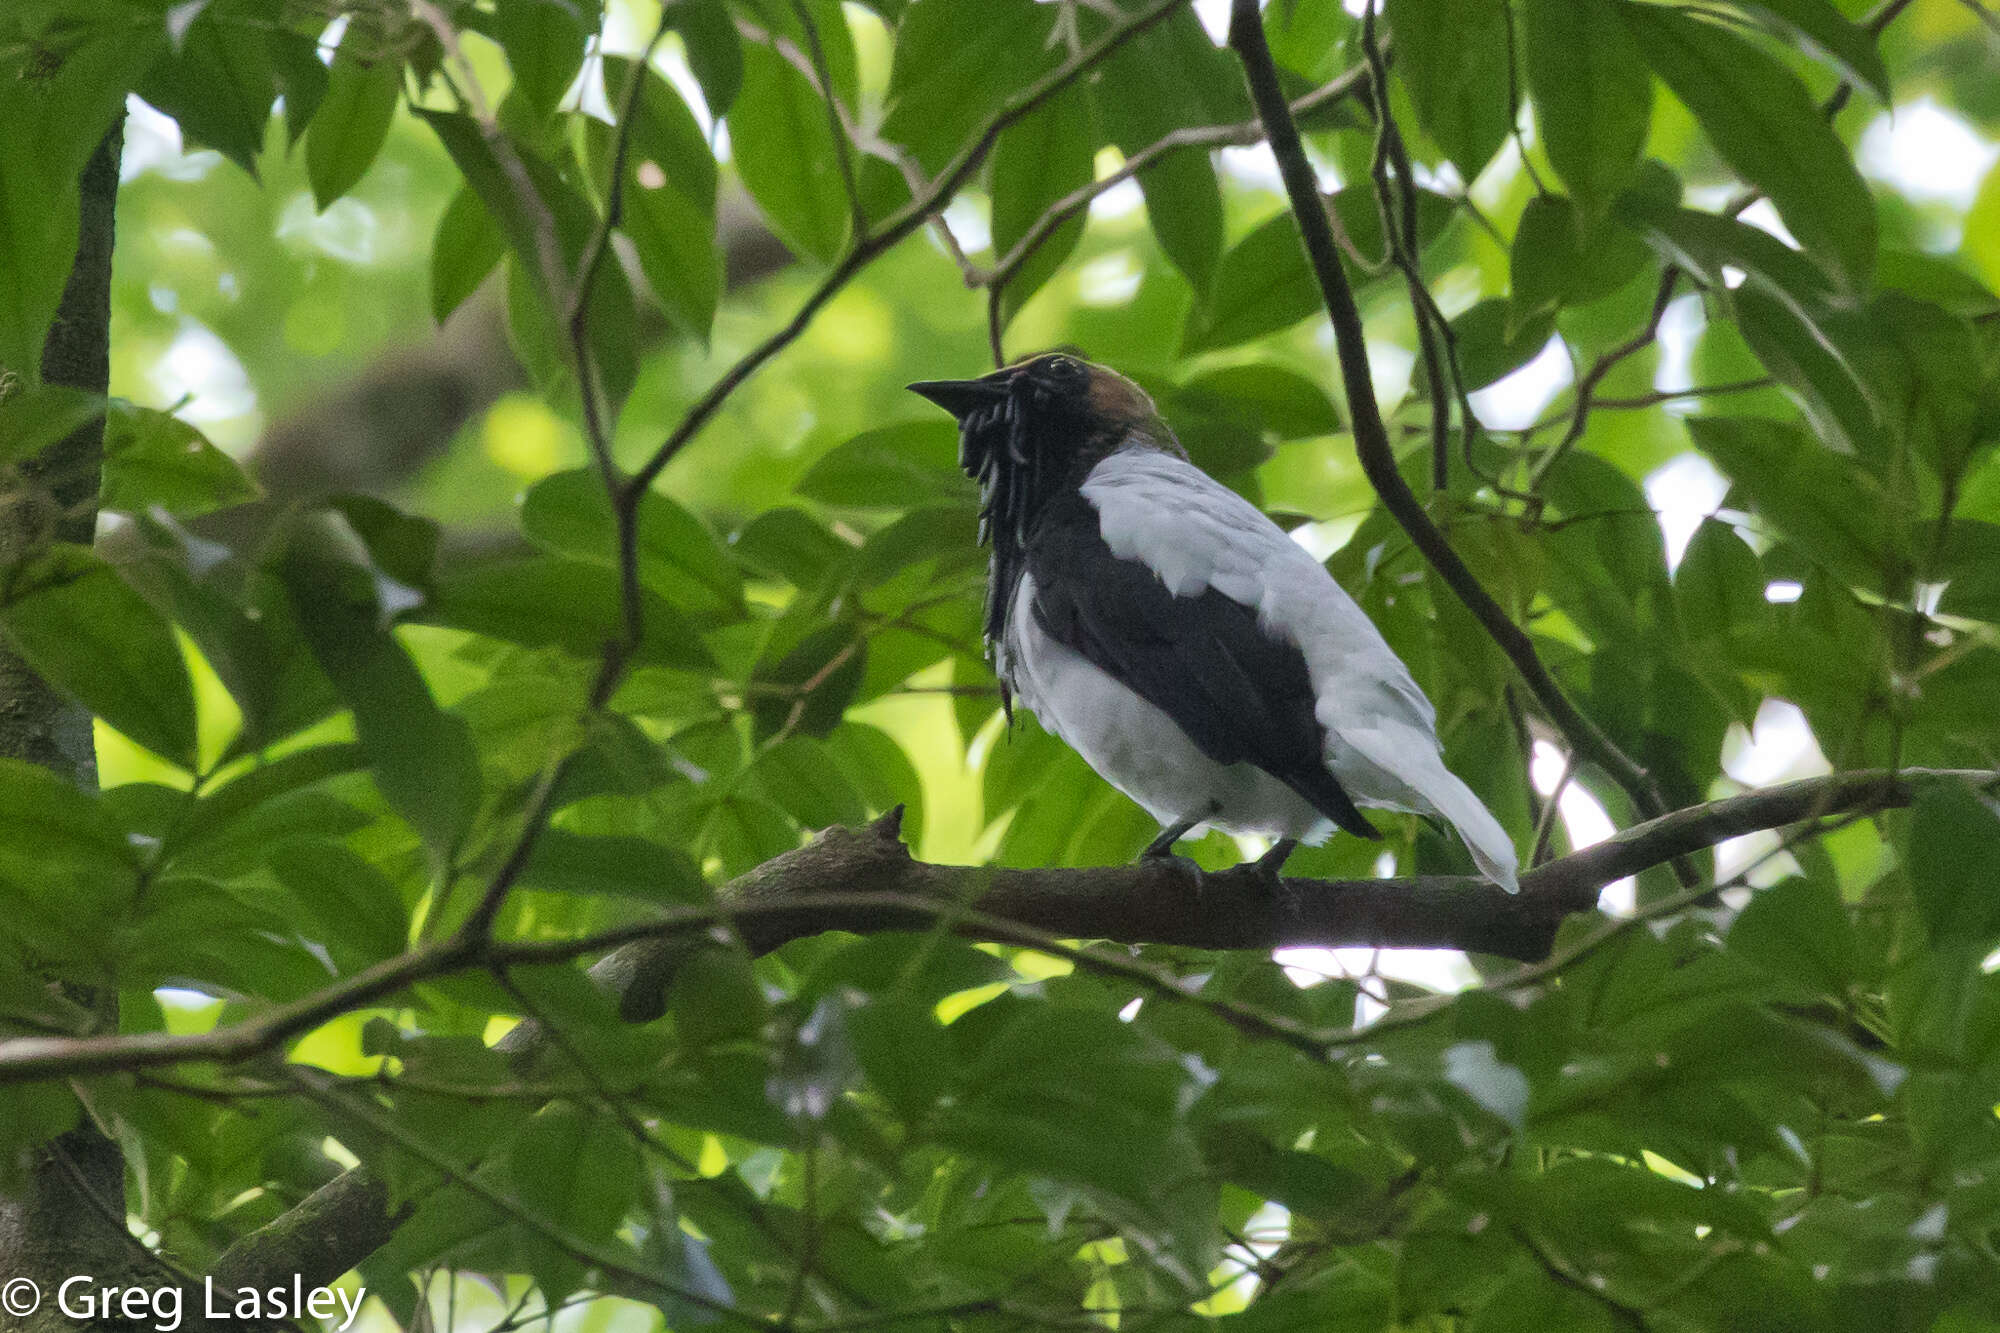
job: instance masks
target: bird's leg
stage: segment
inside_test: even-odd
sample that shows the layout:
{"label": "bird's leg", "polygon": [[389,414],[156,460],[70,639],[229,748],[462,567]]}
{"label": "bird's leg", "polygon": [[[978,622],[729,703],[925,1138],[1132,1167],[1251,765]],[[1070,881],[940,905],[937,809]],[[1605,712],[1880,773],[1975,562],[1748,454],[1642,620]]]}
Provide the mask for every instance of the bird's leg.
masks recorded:
{"label": "bird's leg", "polygon": [[1140,852],[1140,859],[1172,857],[1172,847],[1200,821],[1198,817],[1178,820],[1162,829],[1161,833]]}
{"label": "bird's leg", "polygon": [[1275,890],[1282,885],[1282,872],[1286,863],[1299,844],[1299,840],[1294,838],[1281,838],[1273,844],[1269,850],[1255,861],[1254,868],[1257,876]]}

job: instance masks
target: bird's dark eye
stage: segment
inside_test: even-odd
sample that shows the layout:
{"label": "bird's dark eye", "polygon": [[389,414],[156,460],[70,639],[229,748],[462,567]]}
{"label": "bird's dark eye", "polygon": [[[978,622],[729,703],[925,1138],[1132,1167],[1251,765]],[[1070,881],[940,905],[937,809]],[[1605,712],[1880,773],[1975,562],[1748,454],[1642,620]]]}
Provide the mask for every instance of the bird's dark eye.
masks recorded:
{"label": "bird's dark eye", "polygon": [[1083,366],[1071,357],[1058,355],[1050,358],[1045,364],[1045,373],[1052,380],[1067,384],[1078,382],[1084,377]]}

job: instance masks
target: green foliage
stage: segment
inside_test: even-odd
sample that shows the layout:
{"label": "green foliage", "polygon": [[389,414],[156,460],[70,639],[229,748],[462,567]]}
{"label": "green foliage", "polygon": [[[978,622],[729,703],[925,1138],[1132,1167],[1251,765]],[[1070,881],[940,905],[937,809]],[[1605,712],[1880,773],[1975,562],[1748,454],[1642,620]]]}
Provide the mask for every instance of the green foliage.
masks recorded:
{"label": "green foliage", "polygon": [[[97,723],[103,792],[0,759],[0,1082],[52,1036],[158,1043],[279,1019],[282,1036],[252,1058],[66,1074],[0,1085],[0,1194],[19,1188],[41,1142],[88,1119],[125,1151],[135,1233],[195,1273],[359,1160],[408,1216],[355,1260],[381,1326],[488,1328],[576,1301],[591,1326],[1219,1330],[1989,1330],[2000,1293],[2000,813],[1990,786],[1918,780],[1908,809],[1798,824],[1779,853],[1697,850],[1705,896],[1649,870],[1626,908],[1575,914],[1540,970],[1475,958],[1472,985],[1406,967],[1168,946],[975,945],[957,927],[798,937],[764,909],[732,932],[717,914],[819,830],[887,815],[925,861],[1023,868],[1114,864],[1138,851],[1153,823],[1026,715],[1006,725],[980,636],[985,560],[952,426],[902,387],[1062,343],[1132,374],[1200,465],[1304,532],[1435,700],[1448,756],[1528,848],[1527,738],[1548,733],[1488,635],[1416,556],[1358,471],[1298,227],[1239,143],[1252,116],[1236,62],[1187,10],[1172,12],[1060,88],[1047,81],[1143,7],[1002,0],[676,0],[651,61],[652,5],[565,0],[348,6],[336,41],[317,5],[17,0],[0,27],[0,637]],[[1990,34],[1970,8],[1766,0],[1682,7],[1625,0],[1390,0],[1375,21],[1411,187],[1378,195],[1376,109],[1353,91],[1301,117],[1360,299],[1380,398],[1407,477],[1570,695],[1680,806],[1734,794],[1738,743],[1792,705],[1830,766],[1990,768],[2000,747],[2000,172],[1942,202],[1858,170],[1856,144],[1884,109],[1927,99],[2000,139]],[[120,206],[111,397],[41,383],[41,355],[76,248],[77,175],[130,93],[178,125],[187,154],[136,116]],[[1293,99],[1366,65],[1363,24],[1335,0],[1280,0],[1263,20]],[[1384,813],[1385,843],[1301,850],[1294,871],[1338,877],[1454,871],[1456,851],[1414,818]],[[102,419],[101,548],[66,543],[52,445]],[[386,973],[443,950],[497,881],[499,945],[544,953]],[[1443,314],[1455,375],[1431,383],[1391,236]],[[672,959],[642,977],[586,966],[655,922],[681,923]],[[354,425],[301,494],[284,452],[328,415]],[[1499,385],[1447,439],[1446,485],[1431,494],[1433,403]],[[1713,471],[1718,490],[1668,541],[1653,510],[1686,472]],[[1523,412],[1513,373],[1555,343],[1572,382]],[[503,327],[516,368],[453,375],[450,352]],[[393,486],[369,470],[409,437],[432,452]],[[1622,826],[1638,818],[1603,772],[1572,776]],[[985,276],[1039,234],[988,322]],[[1244,850],[1214,837],[1191,849],[1213,867]],[[1135,189],[1102,186],[1143,152]]]}

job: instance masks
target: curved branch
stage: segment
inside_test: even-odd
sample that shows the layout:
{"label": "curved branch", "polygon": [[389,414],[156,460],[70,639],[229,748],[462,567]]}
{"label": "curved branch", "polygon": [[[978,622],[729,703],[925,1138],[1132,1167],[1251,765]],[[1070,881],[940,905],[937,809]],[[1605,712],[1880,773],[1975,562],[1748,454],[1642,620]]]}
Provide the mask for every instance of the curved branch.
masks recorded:
{"label": "curved branch", "polygon": [[232,1063],[260,1056],[337,1015],[389,1000],[418,981],[472,968],[544,964],[607,953],[592,971],[634,1022],[658,1016],[665,982],[680,951],[718,925],[731,925],[755,953],[834,929],[866,934],[946,925],[969,937],[1040,947],[1053,940],[1100,939],[1121,943],[1264,950],[1305,945],[1454,948],[1532,962],[1546,955],[1563,916],[1593,908],[1604,885],[1737,836],[1830,815],[1862,813],[1908,805],[1918,784],[1942,779],[1994,785],[2000,774],[1979,770],[1863,770],[1807,779],[1673,812],[1525,873],[1517,896],[1475,876],[1422,876],[1361,880],[1285,879],[1276,893],[1251,865],[1205,874],[1165,859],[1091,868],[1013,869],[928,864],[913,858],[900,838],[900,810],[860,829],[832,828],[723,886],[714,905],[664,911],[653,918],[587,936],[485,943],[464,934],[406,953],[255,1018],[197,1034],[141,1033],[78,1038],[32,1036],[0,1041],[0,1086],[190,1062]]}
{"label": "curved branch", "polygon": [[1264,33],[1256,0],[1234,0],[1228,40],[1243,64],[1252,100],[1263,122],[1331,321],[1360,464],[1386,509],[1514,665],[1538,703],[1577,754],[1608,772],[1643,814],[1654,818],[1666,812],[1666,803],[1652,777],[1570,702],[1538,656],[1530,638],[1510,619],[1440,533],[1402,477],[1373,390],[1360,314],[1338,253],[1314,175],[1283,93]]}
{"label": "curved branch", "polygon": [[[732,920],[750,948],[762,951],[833,928],[860,932],[933,928],[942,920],[966,935],[1050,950],[1152,990],[1191,998],[1180,982],[1140,961],[1058,943],[1077,938],[1265,949],[1297,944],[1459,947],[1530,960],[1546,956],[1564,916],[1593,908],[1602,886],[1667,860],[1746,833],[1836,814],[1856,815],[1907,805],[1922,782],[1954,779],[1991,786],[2000,773],[1951,770],[1876,770],[1804,780],[1676,812],[1525,873],[1518,897],[1466,876],[1356,881],[1287,880],[1275,895],[1261,881],[1225,872],[1198,881],[1171,864],[1059,870],[998,870],[930,865],[910,858],[895,813],[861,830],[834,828],[724,887],[719,909],[677,913],[596,936],[495,945],[493,962],[551,962],[602,953],[589,973],[630,1022],[659,1018],[678,964],[718,920]],[[305,1274],[305,1281],[332,1281],[387,1240],[409,1211],[391,1208],[387,1186],[364,1166],[339,1175],[287,1214],[235,1243],[214,1270],[229,1286],[255,1285],[269,1275]],[[239,1028],[177,1039],[178,1051],[131,1050],[138,1038],[96,1039],[92,1069],[229,1057],[213,1041]],[[1212,1011],[1261,1037],[1300,1046],[1329,1040],[1274,1016],[1206,1001]],[[0,1043],[0,1084],[23,1073],[21,1042]],[[505,1043],[514,1054],[532,1050],[542,1038],[524,1022]],[[85,1042],[42,1043],[44,1057],[81,1056]],[[38,1078],[79,1071],[45,1057]],[[121,1043],[141,1060],[121,1063],[105,1042]],[[450,960],[431,955],[419,965],[444,971]]]}

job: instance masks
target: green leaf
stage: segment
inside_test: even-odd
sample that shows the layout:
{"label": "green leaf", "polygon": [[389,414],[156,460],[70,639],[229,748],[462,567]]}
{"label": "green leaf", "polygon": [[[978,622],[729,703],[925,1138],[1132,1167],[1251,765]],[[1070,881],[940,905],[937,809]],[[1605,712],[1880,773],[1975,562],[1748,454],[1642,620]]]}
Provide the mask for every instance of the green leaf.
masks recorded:
{"label": "green leaf", "polygon": [[[599,656],[607,645],[622,638],[621,593],[617,571],[609,566],[553,557],[532,557],[482,563],[442,572],[436,581],[435,596],[409,617],[417,622],[447,626],[530,647],[556,646],[589,659]],[[707,670],[714,665],[695,628],[659,594],[641,589],[642,632],[637,661],[696,670]]]}
{"label": "green leaf", "polygon": [[366,173],[386,139],[401,91],[402,62],[361,50],[372,42],[367,24],[351,25],[332,63],[326,93],[305,135],[305,168],[320,211],[346,194]]}
{"label": "green leaf", "polygon": [[250,769],[200,797],[181,825],[168,831],[167,846],[172,855],[191,852],[245,824],[253,825],[272,810],[282,809],[283,798],[327,780],[364,769],[367,761],[365,753],[355,743],[308,747]]}
{"label": "green leaf", "polygon": [[1763,364],[1791,394],[1816,435],[1847,450],[1868,455],[1873,453],[1882,430],[1867,388],[1838,347],[1821,336],[1829,321],[1814,323],[1796,317],[1791,308],[1748,285],[1732,295],[1731,302],[1742,337]]}
{"label": "green leaf", "polygon": [[196,516],[259,497],[261,490],[235,461],[218,449],[194,427],[170,414],[116,399],[110,403],[104,438],[104,467],[100,501],[103,508],[137,514],[156,507],[181,516]]}
{"label": "green leaf", "polygon": [[1629,282],[1646,262],[1647,248],[1640,238],[1613,220],[1601,220],[1586,231],[1584,217],[1569,199],[1558,195],[1535,195],[1521,216],[1510,250],[1511,321],[1515,327],[1536,314],[1562,306],[1586,304],[1611,294]]}
{"label": "green leaf", "polygon": [[379,575],[334,556],[338,539],[300,527],[280,567],[302,631],[312,653],[354,714],[356,731],[379,787],[393,808],[415,828],[439,864],[451,861],[477,810],[481,792],[478,758],[465,722],[439,709],[424,679],[391,629],[376,590]]}
{"label": "green leaf", "polygon": [[[106,813],[100,796],[68,783],[46,768],[15,758],[0,758],[0,879],[22,896],[10,899],[9,912],[41,902],[48,910],[73,912],[81,919],[123,901],[136,885],[137,860],[127,838]],[[24,924],[16,920],[0,922],[0,931]]]}
{"label": "green leaf", "polygon": [[310,840],[275,849],[269,858],[272,871],[298,901],[314,914],[326,939],[340,943],[356,955],[354,961],[363,967],[400,954],[408,944],[409,913],[395,885],[372,864],[340,844]]}
{"label": "green leaf", "polygon": [[825,452],[794,486],[798,493],[827,504],[861,508],[907,508],[938,501],[972,499],[976,489],[957,467],[958,431],[949,421],[925,419],[869,429]]}
{"label": "green leaf", "polygon": [[886,112],[881,129],[884,137],[911,150],[927,171],[937,172],[970,143],[972,136],[1014,90],[1028,86],[1059,58],[1049,39],[1053,13],[1029,0],[988,0],[974,7],[951,0],[915,0],[897,25]]}
{"label": "green leaf", "polygon": [[906,841],[912,845],[920,843],[925,825],[924,785],[902,746],[883,729],[849,720],[835,730],[825,742],[856,785],[871,812],[881,812],[901,804],[905,811],[901,830]]}
{"label": "green leaf", "polygon": [[[1457,342],[1461,377],[1466,392],[1473,392],[1499,380],[1526,364],[1541,352],[1554,332],[1553,316],[1545,314],[1515,323],[1510,319],[1510,305],[1505,299],[1494,298],[1479,302],[1449,322]],[[1426,378],[1420,363],[1411,392],[1420,395],[1429,393]]]}
{"label": "green leaf", "polygon": [[2000,161],[1988,171],[1963,219],[1964,231],[1963,250],[1972,268],[1983,280],[1988,291],[2000,292]]}
{"label": "green leaf", "polygon": [[918,1123],[952,1082],[954,1055],[949,1037],[934,1015],[934,1008],[900,995],[879,996],[848,1013],[845,1026],[859,1064],[871,1085],[908,1123]]}
{"label": "green leaf", "polygon": [[851,546],[798,508],[782,507],[759,514],[735,536],[733,551],[748,567],[784,578],[798,588],[816,588],[841,563],[854,553]]}
{"label": "green leaf", "polygon": [[482,284],[506,252],[506,240],[477,194],[468,186],[461,186],[440,216],[432,246],[431,297],[433,318],[440,324]]}
{"label": "green leaf", "polygon": [[[568,1102],[556,1102],[531,1119],[508,1153],[515,1198],[532,1214],[558,1231],[595,1249],[612,1240],[628,1209],[635,1204],[645,1175],[637,1144],[621,1124]],[[529,1270],[547,1300],[558,1303],[583,1283],[586,1267],[571,1254],[524,1227],[518,1231],[530,1255]]]}
{"label": "green leaf", "polygon": [[164,44],[164,34],[116,21],[88,29],[81,40],[70,39],[54,49],[34,41],[11,41],[0,28],[0,124],[8,127],[0,137],[0,372],[9,372],[31,385],[38,382],[45,339],[69,276],[77,246],[80,172],[116,115],[122,113],[128,92]]}
{"label": "green leaf", "polygon": [[1509,65],[1511,50],[1507,8],[1502,0],[1387,0],[1385,12],[1395,34],[1396,70],[1410,90],[1421,126],[1446,154],[1467,184],[1476,179],[1506,138],[1514,120]]}
{"label": "green leaf", "polygon": [[[1128,42],[1084,82],[1106,136],[1130,159],[1184,126],[1235,124],[1253,116],[1236,63],[1216,48],[1192,12],[1182,10]],[[1165,255],[1186,278],[1201,300],[1212,290],[1226,235],[1218,178],[1207,149],[1190,148],[1164,155],[1137,176],[1153,235]],[[1079,23],[1088,33],[1099,19],[1095,13],[1079,14]]]}
{"label": "green leaf", "polygon": [[1883,357],[1873,368],[1878,400],[1904,440],[1946,483],[1956,487],[1982,433],[1982,397],[1991,381],[1973,324],[1965,317],[1895,292],[1885,292],[1872,301],[1865,318]]}
{"label": "green leaf", "polygon": [[1154,237],[1167,257],[1190,283],[1199,298],[1204,298],[1212,289],[1225,238],[1225,220],[1220,186],[1213,162],[1205,149],[1187,149],[1167,154],[1139,174],[1138,179]]}
{"label": "green leaf", "polygon": [[[705,624],[742,618],[744,611],[741,575],[706,524],[658,490],[649,490],[637,508],[637,552],[642,583],[680,612]],[[530,488],[522,501],[521,522],[528,537],[549,552],[612,567],[616,565],[616,529],[600,476],[592,469],[578,469],[547,476]]]}
{"label": "green leaf", "polygon": [[1766,618],[1765,578],[1756,554],[1732,526],[1717,519],[1703,520],[1687,546],[1673,576],[1678,614],[1690,640],[1725,638],[1735,631],[1757,628]]}
{"label": "green leaf", "polygon": [[720,120],[730,111],[743,81],[743,54],[741,40],[723,0],[680,0],[667,13],[669,24],[681,37],[689,66],[700,86],[710,115]]}
{"label": "green leaf", "polygon": [[1835,881],[1819,877],[1795,877],[1758,892],[1730,926],[1727,941],[1730,951],[1812,994],[1844,1000],[1857,969],[1858,955],[1853,928]]}
{"label": "green leaf", "polygon": [[1839,575],[1866,586],[1899,587],[1910,560],[1905,538],[1891,518],[1895,511],[1879,482],[1851,458],[1824,450],[1796,428],[1777,421],[1755,418],[1695,417],[1686,423],[1696,442],[1747,495],[1759,511],[1816,560]]}
{"label": "green leaf", "polygon": [[626,836],[587,836],[551,828],[540,835],[521,879],[522,886],[564,893],[612,895],[649,903],[700,904],[710,897],[697,867],[681,850],[648,839]]}
{"label": "green leaf", "polygon": [[313,664],[282,598],[272,595],[267,578],[253,574],[248,588],[237,591],[243,573],[223,549],[186,531],[166,515],[140,514],[136,521],[142,549],[121,556],[120,573],[136,590],[192,639],[245,715],[243,729],[232,747],[237,753],[256,749],[326,716],[339,706],[331,686]]}
{"label": "green leaf", "polygon": [[305,132],[325,95],[330,79],[326,65],[322,63],[317,42],[313,37],[286,30],[268,31],[268,54],[272,63],[274,85],[283,102],[288,146],[295,146]]}
{"label": "green leaf", "polygon": [[1674,200],[1635,188],[1617,200],[1617,217],[1646,237],[1666,257],[1687,267],[1708,286],[1727,290],[1732,285],[1724,269],[1736,267],[1803,315],[1828,308],[1838,297],[1826,273],[1807,256],[1790,248],[1770,233],[1732,218],[1678,207]]}
{"label": "green leaf", "polygon": [[1779,61],[1717,25],[1690,16],[1687,11],[1646,5],[1627,5],[1624,16],[1654,70],[1696,117],[1715,148],[1743,178],[1769,196],[1786,225],[1809,254],[1826,256],[1852,290],[1865,287],[1873,268],[1877,239],[1874,203],[1847,150],[1797,77]]}
{"label": "green leaf", "polygon": [[753,771],[765,794],[803,827],[810,829],[857,824],[867,816],[863,801],[832,752],[810,736],[794,735],[758,755]]}
{"label": "green leaf", "polygon": [[1599,1296],[1574,1289],[1537,1270],[1515,1272],[1468,1324],[1469,1333],[1544,1333],[1551,1329],[1562,1329],[1569,1333],[1615,1333],[1621,1326]]}
{"label": "green leaf", "polygon": [[84,547],[58,545],[20,565],[9,576],[0,622],[13,646],[39,675],[137,743],[185,769],[195,770],[197,741],[195,700],[185,660],[169,626],[112,568]]}
{"label": "green leaf", "polygon": [[1539,137],[1552,164],[1588,216],[1598,216],[1632,179],[1649,131],[1653,88],[1640,52],[1620,14],[1630,7],[1617,0],[1525,0],[1522,11],[1525,44],[1523,59]]}
{"label": "green leaf", "polygon": [[[647,279],[669,313],[699,339],[706,341],[722,287],[722,259],[715,237],[716,161],[695,119],[672,86],[647,69],[629,130],[621,226],[632,240]],[[602,187],[608,178],[613,147],[613,128],[591,120],[586,135],[593,177]],[[627,60],[609,59],[605,69],[607,95],[614,110],[622,105],[633,64]]]}
{"label": "green leaf", "polygon": [[[1663,256],[1688,268],[1704,281],[1726,292],[1739,329],[1755,354],[1792,395],[1817,432],[1863,454],[1876,453],[1882,432],[1870,391],[1859,370],[1873,336],[1840,302],[1825,275],[1813,262],[1760,229],[1723,217],[1669,206],[1633,193],[1620,198],[1618,218],[1638,228]],[[1748,280],[1731,292],[1727,269],[1740,268]]]}
{"label": "green leaf", "polygon": [[538,116],[546,117],[553,112],[581,68],[589,31],[574,0],[513,0],[496,6],[491,21],[492,32],[506,52],[515,87]]}
{"label": "green leaf", "polygon": [[1849,19],[1827,0],[1731,0],[1737,6],[1783,36],[1797,40],[1839,70],[1845,78],[1867,87],[1886,105],[1892,100],[1889,79],[1874,37],[1867,28]]}
{"label": "green leaf", "polygon": [[[1208,299],[1197,303],[1184,326],[1181,351],[1184,355],[1223,348],[1282,329],[1322,310],[1318,289],[1306,260],[1296,223],[1289,212],[1280,212],[1254,229],[1222,257]],[[1374,260],[1384,253],[1380,219],[1371,190],[1345,188],[1329,199],[1350,239],[1364,256]],[[1430,191],[1418,191],[1419,245],[1428,244],[1451,218],[1452,204]],[[1358,288],[1376,275],[1361,272],[1347,263],[1349,278]]]}
{"label": "green leaf", "polygon": [[1255,424],[1262,432],[1277,440],[1292,440],[1333,434],[1343,428],[1337,408],[1318,384],[1297,373],[1269,363],[1248,363],[1201,372],[1184,381],[1173,395],[1177,409],[1183,405],[1215,415],[1227,414]]}
{"label": "green leaf", "polygon": [[104,415],[107,407],[104,396],[68,386],[44,384],[0,398],[0,466],[27,460]]}
{"label": "green leaf", "polygon": [[[1087,94],[1081,86],[1072,86],[1002,132],[991,156],[991,229],[995,256],[1007,256],[1052,204],[1094,178],[1095,137]],[[1013,275],[1004,293],[1003,314],[1010,318],[1064,262],[1082,236],[1087,210],[1082,210],[1048,233],[1039,247]]]}
{"label": "green leaf", "polygon": [[[1219,263],[1210,298],[1191,311],[1183,336],[1182,353],[1189,354],[1229,346],[1291,325],[1321,309],[1320,298],[1303,251],[1296,222],[1288,212],[1270,218],[1230,249]],[[1342,209],[1343,223],[1349,215]]]}
{"label": "green leaf", "polygon": [[253,177],[277,90],[275,71],[265,28],[245,21],[247,15],[211,5],[184,31],[176,48],[153,65],[139,85],[138,95],[173,118],[187,138],[214,148]]}
{"label": "green leaf", "polygon": [[755,44],[745,48],[743,85],[728,115],[732,152],[743,183],[781,240],[795,252],[826,262],[836,258],[846,243],[853,215],[840,170],[826,105],[803,74],[770,49]]}
{"label": "green leaf", "polygon": [[1934,945],[1965,943],[1985,947],[2000,931],[2000,817],[1991,800],[1958,781],[1927,782],[1917,793],[1905,851],[1911,886]]}
{"label": "green leaf", "polygon": [[[420,110],[416,113],[430,125],[509,242],[525,282],[509,282],[510,328],[530,369],[545,381],[570,370],[570,336],[566,318],[574,271],[601,220],[578,189],[539,155],[518,141],[511,145],[541,205],[554,222],[554,255],[548,254],[546,228],[520,197],[510,173],[502,167],[476,123],[467,115]],[[631,290],[620,263],[599,264],[586,307],[592,364],[614,407],[623,401],[636,376],[636,317]]]}

